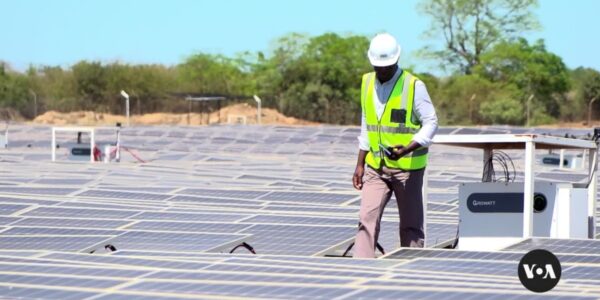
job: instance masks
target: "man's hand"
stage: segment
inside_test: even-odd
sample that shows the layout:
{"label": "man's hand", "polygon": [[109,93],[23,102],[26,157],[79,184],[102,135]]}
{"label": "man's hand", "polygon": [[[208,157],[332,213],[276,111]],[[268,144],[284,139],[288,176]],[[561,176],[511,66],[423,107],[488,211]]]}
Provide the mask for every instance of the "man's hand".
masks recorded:
{"label": "man's hand", "polygon": [[360,190],[362,189],[363,183],[362,179],[364,174],[364,166],[362,165],[357,165],[353,177],[353,185],[355,189]]}
{"label": "man's hand", "polygon": [[397,145],[389,148],[391,155],[388,155],[388,158],[392,160],[397,160],[399,159],[408,153],[407,148],[401,145]]}

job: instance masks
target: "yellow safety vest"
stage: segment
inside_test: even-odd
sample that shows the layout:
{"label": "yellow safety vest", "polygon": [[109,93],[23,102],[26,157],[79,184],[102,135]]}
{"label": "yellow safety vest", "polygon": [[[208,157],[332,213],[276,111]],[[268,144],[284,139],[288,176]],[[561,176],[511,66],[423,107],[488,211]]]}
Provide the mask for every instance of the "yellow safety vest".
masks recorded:
{"label": "yellow safety vest", "polygon": [[365,113],[370,150],[366,157],[366,163],[374,169],[379,169],[383,160],[386,167],[405,170],[416,170],[425,168],[427,163],[427,158],[428,148],[419,148],[396,161],[388,159],[384,152],[380,148],[380,144],[384,146],[389,147],[397,145],[408,146],[412,140],[414,135],[421,127],[420,121],[414,116],[412,111],[414,99],[415,83],[419,78],[403,70],[401,75],[397,80],[390,96],[386,104],[381,118],[378,119],[373,98],[376,76],[374,72],[364,74],[362,79],[361,96],[361,100],[362,108]]}

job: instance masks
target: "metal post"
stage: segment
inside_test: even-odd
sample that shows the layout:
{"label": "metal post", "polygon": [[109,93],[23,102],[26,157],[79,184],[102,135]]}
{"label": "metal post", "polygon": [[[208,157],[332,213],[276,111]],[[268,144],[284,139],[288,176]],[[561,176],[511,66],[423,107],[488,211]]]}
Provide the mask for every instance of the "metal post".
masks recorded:
{"label": "metal post", "polygon": [[525,145],[525,163],[524,186],[523,221],[523,238],[530,238],[533,234],[533,204],[534,182],[535,145],[533,141],[527,141]]}
{"label": "metal post", "polygon": [[95,138],[94,129],[91,129],[90,134],[90,162],[94,163],[94,156]]}
{"label": "metal post", "polygon": [[54,162],[56,159],[56,130],[53,126],[52,131],[52,135],[51,148],[52,146],[51,153],[52,161]]}
{"label": "metal post", "polygon": [[527,125],[525,126],[529,127],[530,125],[530,109],[531,101],[534,97],[533,93],[527,100],[527,105],[526,109],[527,117]]}
{"label": "metal post", "polygon": [[221,124],[221,104],[220,100],[217,100],[218,104],[218,124]]}
{"label": "metal post", "polygon": [[597,96],[595,96],[589,101],[588,106],[588,112],[587,125],[590,126],[591,126],[592,110],[592,106],[593,102],[597,99]]}
{"label": "metal post", "polygon": [[121,148],[120,131],[121,130],[120,125],[117,129],[117,136],[116,149],[115,160],[116,162],[120,162],[120,152]]}
{"label": "metal post", "polygon": [[187,121],[188,125],[191,125],[191,116],[192,106],[192,102],[190,98],[188,97],[190,96],[186,97],[186,99],[189,103],[188,106],[188,110]]}
{"label": "metal post", "polygon": [[253,96],[254,99],[257,103],[257,122],[260,126],[261,122],[261,116],[262,118],[261,111],[261,102],[262,102],[260,98],[256,95]]}
{"label": "metal post", "polygon": [[596,230],[596,211],[597,203],[596,199],[597,187],[597,176],[596,172],[597,166],[597,154],[598,149],[588,149],[588,169],[590,176],[590,183],[587,190],[588,194],[588,238],[592,239],[595,238]]}
{"label": "metal post", "polygon": [[129,95],[123,90],[121,90],[120,94],[125,98],[126,102],[126,119],[127,125],[129,128],[130,124],[130,110],[129,99]]}
{"label": "metal post", "polygon": [[559,169],[563,169],[564,163],[564,155],[565,151],[564,149],[560,149],[559,164]]}
{"label": "metal post", "polygon": [[[200,115],[200,121],[199,125],[204,125],[204,124],[203,120],[206,119],[206,125],[208,125],[210,120],[210,111],[211,110],[207,109],[207,105],[206,102],[203,101],[201,102],[200,103],[201,110]],[[210,106],[209,107],[210,109]]]}
{"label": "metal post", "polygon": [[130,101],[128,96],[126,99],[126,113],[127,125],[129,128],[130,124]]}

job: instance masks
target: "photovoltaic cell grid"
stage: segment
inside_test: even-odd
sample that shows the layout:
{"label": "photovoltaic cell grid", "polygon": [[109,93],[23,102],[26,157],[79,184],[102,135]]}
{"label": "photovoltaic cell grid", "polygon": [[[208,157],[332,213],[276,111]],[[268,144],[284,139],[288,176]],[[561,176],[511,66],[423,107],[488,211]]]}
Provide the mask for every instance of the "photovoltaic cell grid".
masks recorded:
{"label": "photovoltaic cell grid", "polygon": [[505,250],[512,251],[518,250],[523,251],[528,251],[542,248],[550,251],[554,253],[558,253],[567,254],[571,253],[586,254],[593,254],[600,255],[600,240],[584,240],[562,239],[531,238],[514,245],[506,248]]}
{"label": "photovoltaic cell grid", "polygon": [[[125,152],[122,164],[48,163],[49,128],[15,125],[11,150],[0,152],[4,165],[0,175],[0,297],[11,298],[72,299],[179,299],[183,297],[245,297],[283,299],[403,299],[474,298],[529,299],[540,297],[525,290],[517,279],[515,265],[526,250],[542,247],[556,252],[563,265],[561,284],[551,293],[553,298],[599,298],[600,253],[595,241],[527,240],[501,252],[473,252],[437,249],[399,249],[398,218],[394,199],[386,207],[380,240],[388,254],[381,260],[313,257],[332,247],[345,247],[356,233],[360,195],[351,186],[358,128],[326,126],[304,128],[279,126],[139,127],[124,128],[124,144],[150,163],[140,164]],[[481,180],[480,151],[433,146],[429,166],[427,246],[446,245],[454,240],[458,221],[456,187],[460,182]],[[441,128],[440,133],[461,134],[529,133],[538,129],[501,127],[497,128]],[[539,175],[547,180],[581,181],[586,178],[583,171],[558,171],[550,167]],[[226,254],[243,241],[252,246],[257,255],[240,246],[233,254]],[[110,141],[114,136],[110,129],[102,129],[99,140]],[[564,135],[566,131],[549,129],[548,133]],[[59,143],[74,142],[66,134]],[[115,253],[103,247],[108,244],[117,248]],[[573,131],[575,135],[584,136],[587,132]],[[517,161],[518,176],[523,176]],[[466,162],[457,167],[456,160]]]}

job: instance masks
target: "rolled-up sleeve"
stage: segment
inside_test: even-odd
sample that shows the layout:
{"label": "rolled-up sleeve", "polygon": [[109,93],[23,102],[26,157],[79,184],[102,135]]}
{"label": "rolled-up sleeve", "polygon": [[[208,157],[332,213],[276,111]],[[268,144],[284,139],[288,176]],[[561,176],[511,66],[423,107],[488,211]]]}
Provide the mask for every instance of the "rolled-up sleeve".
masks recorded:
{"label": "rolled-up sleeve", "polygon": [[413,140],[422,146],[427,147],[431,145],[435,134],[438,128],[438,121],[436,113],[430,97],[427,91],[425,84],[421,81],[417,81],[415,84],[415,89],[413,111],[418,119],[419,119],[422,125],[421,129],[413,136]]}
{"label": "rolled-up sleeve", "polygon": [[357,138],[359,143],[358,145],[360,150],[369,151],[370,147],[368,137],[366,122],[366,116],[364,111],[362,111],[361,124],[361,129],[360,134]]}

